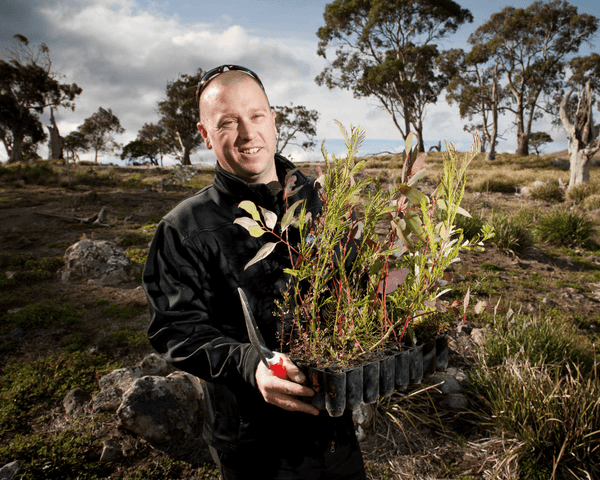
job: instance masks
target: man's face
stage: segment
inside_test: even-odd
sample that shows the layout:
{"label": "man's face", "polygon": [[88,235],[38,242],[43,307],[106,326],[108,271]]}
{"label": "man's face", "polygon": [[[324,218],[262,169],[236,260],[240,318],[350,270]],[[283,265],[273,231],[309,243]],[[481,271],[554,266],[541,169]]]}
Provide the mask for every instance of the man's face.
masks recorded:
{"label": "man's face", "polygon": [[214,150],[220,166],[227,171],[250,183],[268,183],[277,179],[274,160],[277,133],[274,121],[274,113],[271,109],[264,93],[258,84],[249,77],[225,84],[213,81],[202,94],[200,102],[201,108],[201,121],[198,126],[207,147]]}

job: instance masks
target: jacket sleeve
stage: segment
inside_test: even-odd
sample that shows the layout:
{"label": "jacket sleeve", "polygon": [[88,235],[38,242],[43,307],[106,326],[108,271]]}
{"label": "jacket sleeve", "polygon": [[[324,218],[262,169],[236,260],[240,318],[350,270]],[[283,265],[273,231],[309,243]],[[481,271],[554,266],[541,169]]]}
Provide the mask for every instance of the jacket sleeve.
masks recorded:
{"label": "jacket sleeve", "polygon": [[213,318],[210,299],[214,294],[211,288],[210,256],[186,245],[175,227],[163,219],[159,224],[150,247],[143,275],[143,282],[149,305],[151,320],[148,332],[150,343],[173,366],[210,382],[233,385],[239,382],[245,382],[256,387],[255,373],[260,358],[250,343],[243,343],[225,334],[218,318]]}

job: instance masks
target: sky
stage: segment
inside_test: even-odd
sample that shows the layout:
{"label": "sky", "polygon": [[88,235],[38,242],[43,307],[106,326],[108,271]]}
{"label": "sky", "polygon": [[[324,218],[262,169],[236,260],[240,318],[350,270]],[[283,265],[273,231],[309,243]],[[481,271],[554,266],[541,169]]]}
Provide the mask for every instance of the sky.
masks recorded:
{"label": "sky", "polygon": [[[116,139],[123,145],[134,140],[143,124],[158,122],[157,105],[165,96],[165,85],[182,74],[194,74],[199,67],[205,71],[222,64],[241,64],[256,72],[264,84],[272,105],[302,105],[321,114],[317,126],[317,144],[326,139],[326,148],[332,153],[342,153],[342,136],[333,120],[339,120],[347,127],[361,125],[368,137],[361,151],[364,155],[397,150],[404,144],[389,115],[371,99],[355,99],[350,91],[318,86],[313,79],[327,66],[327,60],[317,55],[317,29],[324,25],[323,16],[328,0],[254,0],[250,1],[206,0],[1,0],[0,5],[0,52],[13,44],[12,36],[18,33],[26,36],[33,45],[44,43],[49,47],[53,71],[62,74],[64,83],[77,83],[84,91],[76,99],[76,110],[58,109],[56,116],[61,135],[66,136],[101,107],[112,110],[127,131]],[[460,151],[468,149],[473,137],[462,130],[465,123],[458,115],[458,108],[447,104],[442,93],[436,105],[428,106],[425,119],[424,138],[426,146],[452,141]],[[508,1],[456,0],[462,7],[471,10],[475,21],[460,27],[457,33],[440,41],[440,48],[467,48],[466,38],[495,13],[507,6],[526,8],[532,1]],[[565,130],[551,127],[548,120],[541,120],[533,130],[548,131],[556,142],[546,147],[546,151],[562,150],[567,147]],[[321,160],[320,148],[305,152],[297,147],[283,151],[295,161]],[[570,1],[579,11],[600,17],[600,2],[596,0]],[[497,151],[515,152],[517,132],[513,129],[506,131]],[[215,160],[213,153],[203,148],[192,155],[192,163],[212,164]],[[581,55],[596,51],[600,35],[596,35],[593,45],[581,50]],[[104,154],[99,161],[119,163],[118,157]],[[7,160],[6,150],[0,145],[0,160]],[[38,149],[43,158],[47,157],[47,145]],[[506,116],[503,127],[509,129],[512,118]],[[41,116],[44,125],[49,123],[48,111]],[[94,159],[91,153],[81,155],[81,159]]]}

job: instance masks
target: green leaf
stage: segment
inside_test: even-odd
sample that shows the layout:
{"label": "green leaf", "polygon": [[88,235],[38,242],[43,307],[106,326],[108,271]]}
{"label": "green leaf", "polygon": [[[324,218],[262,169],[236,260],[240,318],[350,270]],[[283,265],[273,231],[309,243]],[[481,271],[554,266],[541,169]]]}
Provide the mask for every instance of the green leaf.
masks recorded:
{"label": "green leaf", "polygon": [[[441,210],[446,210],[448,209],[447,202],[443,199],[438,199],[436,203],[437,203],[438,208],[443,209]],[[464,216],[471,218],[471,217],[470,213],[461,207],[460,206],[456,206],[456,213],[458,213]]]}
{"label": "green leaf", "polygon": [[272,252],[275,247],[277,243],[273,242],[268,242],[263,245],[259,250],[255,256],[248,262],[244,268],[244,271],[252,265],[262,260],[268,256]]}
{"label": "green leaf", "polygon": [[403,194],[408,199],[410,203],[416,206],[420,206],[422,201],[426,201],[428,204],[428,197],[420,191],[407,185],[400,185],[398,188],[399,192]]}
{"label": "green leaf", "polygon": [[248,230],[251,236],[257,238],[263,235],[265,232],[261,226],[254,220],[247,217],[241,217],[235,219],[233,223],[241,226]]}
{"label": "green leaf", "polygon": [[282,233],[291,225],[294,220],[294,216],[296,209],[305,199],[302,199],[297,201],[288,208],[282,219],[281,226]]}
{"label": "green leaf", "polygon": [[425,241],[426,236],[426,232],[423,228],[423,224],[419,216],[415,215],[406,215],[405,220],[408,229],[418,237],[422,240]]}
{"label": "green leaf", "polygon": [[262,213],[265,220],[265,224],[271,231],[274,228],[277,222],[277,216],[275,213],[263,208],[264,207],[260,207]]}
{"label": "green leaf", "polygon": [[247,200],[243,200],[245,201],[240,202],[239,207],[249,213],[256,222],[260,221],[260,216],[255,204],[251,201]]}

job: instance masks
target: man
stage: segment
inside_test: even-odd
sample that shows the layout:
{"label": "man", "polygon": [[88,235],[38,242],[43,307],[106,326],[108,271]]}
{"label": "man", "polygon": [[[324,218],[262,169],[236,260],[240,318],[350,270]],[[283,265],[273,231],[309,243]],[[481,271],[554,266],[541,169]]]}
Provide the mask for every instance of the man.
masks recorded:
{"label": "man", "polygon": [[[270,349],[278,349],[280,335],[290,331],[290,321],[277,314],[276,303],[287,280],[282,270],[291,264],[284,244],[264,260],[244,269],[269,236],[254,238],[243,228],[233,223],[235,218],[248,215],[237,206],[243,200],[250,200],[282,217],[285,208],[281,185],[293,164],[275,152],[276,134],[274,115],[259,77],[244,67],[228,65],[207,72],[198,86],[197,97],[200,113],[198,127],[208,148],[214,150],[217,158],[216,174],[213,184],[178,205],[160,222],[150,248],[143,278],[152,318],[149,333],[150,342],[171,364],[204,380],[205,396],[204,435],[224,479],[366,479],[359,447],[355,437],[350,412],[339,418],[330,417],[309,404],[313,391],[304,385],[304,375],[286,356],[282,355],[288,378],[278,378],[261,363],[249,340],[237,288],[242,287],[261,331]],[[301,173],[296,173],[296,186],[303,186],[287,203],[305,199],[307,211],[320,212],[321,203],[311,180]]]}

